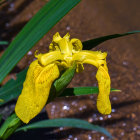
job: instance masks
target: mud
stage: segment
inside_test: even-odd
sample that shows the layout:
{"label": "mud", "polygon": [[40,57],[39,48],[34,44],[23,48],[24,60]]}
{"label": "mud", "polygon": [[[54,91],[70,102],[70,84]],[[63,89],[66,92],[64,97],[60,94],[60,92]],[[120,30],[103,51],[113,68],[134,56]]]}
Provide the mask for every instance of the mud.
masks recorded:
{"label": "mud", "polygon": [[[98,113],[96,107],[96,95],[65,98],[57,99],[46,106],[47,115],[49,119],[64,117],[75,118],[79,118],[104,127],[114,136],[116,140],[140,140],[140,97],[139,93],[140,89],[140,44],[139,46],[140,39],[140,35],[138,34],[107,41],[92,50],[99,50],[108,52],[107,60],[112,83],[111,86],[122,91],[119,93],[111,93],[112,113],[109,115],[104,116]],[[109,1],[82,0],[82,2],[73,9],[42,38],[31,51],[30,50],[6,78],[2,84],[6,83],[9,78],[14,78],[16,73],[19,72],[30,64],[34,58],[34,53],[37,49],[43,53],[47,51],[49,43],[51,42],[52,36],[55,32],[59,32],[62,36],[69,32],[72,38],[76,37],[82,40],[82,41],[110,34],[127,32],[140,29],[140,8],[139,10],[140,1],[138,0],[129,1],[125,0]],[[0,9],[0,39],[3,40],[12,41],[16,35],[22,28],[32,17],[47,1],[45,0],[12,0],[8,3],[5,3]],[[60,129],[55,129],[40,131],[39,136],[43,135],[42,139],[57,140],[108,140],[109,138],[102,134],[94,131],[87,131],[79,129],[67,128],[58,128]],[[95,77],[96,69],[91,66],[85,64],[85,69],[81,74],[76,74],[69,87],[86,86],[98,86]],[[2,55],[7,46],[0,46],[0,54]],[[33,135],[36,133],[32,133],[29,135]],[[25,132],[22,138],[24,138]]]}

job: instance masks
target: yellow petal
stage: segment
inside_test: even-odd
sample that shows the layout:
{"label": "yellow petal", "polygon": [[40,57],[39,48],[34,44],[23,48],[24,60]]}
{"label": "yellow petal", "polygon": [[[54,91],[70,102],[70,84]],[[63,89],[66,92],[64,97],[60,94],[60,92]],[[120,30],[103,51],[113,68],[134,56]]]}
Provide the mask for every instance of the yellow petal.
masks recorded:
{"label": "yellow petal", "polygon": [[99,51],[90,51],[84,50],[86,51],[81,51],[73,55],[73,61],[77,61],[77,62],[90,64],[96,66],[98,69],[96,76],[96,77],[98,81],[99,88],[99,92],[97,100],[97,108],[101,114],[110,114],[111,112],[111,106],[109,98],[110,90],[110,78],[108,73],[108,69],[106,63],[106,59],[107,53],[103,53]]}
{"label": "yellow petal", "polygon": [[83,64],[77,64],[76,68],[76,72],[79,73],[83,71],[84,69]]}
{"label": "yellow petal", "polygon": [[83,47],[82,43],[79,39],[73,38],[73,40],[72,38],[70,42],[72,43],[73,47],[73,51],[81,51]]}
{"label": "yellow petal", "polygon": [[78,62],[90,64],[96,66],[98,68],[100,64],[101,66],[102,62],[103,64],[107,55],[108,54],[104,52],[104,53],[99,52],[101,51],[92,51],[84,50],[79,52],[75,54],[74,54],[72,59],[74,60],[72,61],[77,61]]}
{"label": "yellow petal", "polygon": [[41,65],[45,66],[58,60],[63,60],[63,56],[60,51],[54,51],[44,54],[39,54],[38,58],[38,62],[39,61]]}
{"label": "yellow petal", "polygon": [[111,112],[111,105],[109,97],[110,91],[110,78],[107,70],[105,66],[105,69],[104,66],[100,66],[97,72],[96,77],[98,81],[99,91],[99,93],[97,99],[97,107],[98,111],[102,114],[110,114]]}
{"label": "yellow petal", "polygon": [[15,109],[15,111],[18,117],[25,123],[27,123],[39,113],[42,109],[46,103],[48,98],[50,89],[53,82],[59,76],[59,72],[58,68],[56,64],[50,64],[44,67],[39,64],[37,59],[33,62],[32,62],[27,73],[26,79],[23,85],[23,89],[21,94],[18,99]]}

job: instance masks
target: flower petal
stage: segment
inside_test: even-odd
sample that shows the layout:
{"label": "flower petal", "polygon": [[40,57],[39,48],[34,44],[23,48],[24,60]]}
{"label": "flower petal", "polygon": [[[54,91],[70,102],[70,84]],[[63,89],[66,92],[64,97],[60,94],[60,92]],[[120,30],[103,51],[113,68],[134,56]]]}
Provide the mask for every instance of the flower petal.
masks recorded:
{"label": "flower petal", "polygon": [[98,81],[99,91],[99,93],[97,99],[97,107],[98,111],[102,114],[110,114],[111,112],[111,105],[109,97],[110,91],[110,78],[108,72],[106,68],[103,67],[105,66],[100,66],[97,72],[96,77]]}
{"label": "flower petal", "polygon": [[59,76],[59,72],[58,68],[56,64],[50,64],[44,67],[39,64],[37,59],[33,62],[32,62],[27,73],[26,79],[23,85],[23,89],[21,94],[18,99],[15,109],[15,111],[18,117],[25,123],[27,123],[39,113],[42,109],[46,103],[48,98],[50,89],[53,82]]}
{"label": "flower petal", "polygon": [[111,112],[111,106],[109,98],[110,90],[110,77],[108,73],[108,69],[106,63],[106,59],[107,53],[103,53],[99,51],[90,51],[84,50],[86,51],[81,51],[73,55],[73,61],[77,61],[79,63],[85,63],[93,65],[97,67],[98,69],[96,76],[96,77],[98,81],[99,89],[99,93],[97,99],[97,108],[101,114],[110,114]]}

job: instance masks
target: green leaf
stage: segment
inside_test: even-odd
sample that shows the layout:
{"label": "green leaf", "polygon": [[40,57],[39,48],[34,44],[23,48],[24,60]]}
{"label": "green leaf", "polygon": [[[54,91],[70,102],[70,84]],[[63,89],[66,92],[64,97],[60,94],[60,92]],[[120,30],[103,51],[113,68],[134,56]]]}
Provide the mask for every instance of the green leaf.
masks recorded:
{"label": "green leaf", "polygon": [[0,131],[0,139],[6,140],[22,123],[21,120],[15,115],[17,114],[12,114],[11,116],[7,118],[3,125],[1,126]]}
{"label": "green leaf", "polygon": [[4,41],[0,41],[0,45],[8,45],[8,42]]}
{"label": "green leaf", "polygon": [[21,31],[15,38],[10,45],[6,50],[0,59],[0,84],[4,78],[12,69],[20,60],[41,38],[62,18],[65,15],[75,6],[81,1],[79,0],[50,0],[33,18],[29,21]]}
{"label": "green leaf", "polygon": [[[99,90],[98,87],[76,87],[72,88],[66,88],[62,94],[61,93],[60,97],[69,96],[78,96],[83,95],[94,94],[98,94]],[[117,89],[111,88],[111,92],[119,92],[121,91]]]}
{"label": "green leaf", "polygon": [[26,75],[27,69],[24,70],[15,76],[18,78],[15,80],[12,79],[7,82],[4,86],[0,88],[0,99],[4,100],[2,101],[4,102],[0,102],[0,105],[2,105],[8,102],[9,101],[14,99],[19,96],[23,87],[23,83],[25,79]]}
{"label": "green leaf", "polygon": [[89,50],[104,42],[108,40],[116,38],[125,36],[133,34],[140,33],[140,31],[131,31],[133,32],[129,32],[121,34],[114,34],[101,37],[89,40],[88,40],[84,42],[83,43],[83,49],[85,50]]}
{"label": "green leaf", "polygon": [[86,121],[78,119],[68,118],[61,118],[59,119],[45,120],[33,123],[25,126],[18,129],[17,130],[16,132],[21,131],[26,131],[30,129],[44,128],[53,127],[71,127],[84,129],[88,130],[92,130],[100,132],[111,138],[112,138],[111,134],[105,129],[102,127],[97,126],[99,125],[94,125],[89,123]]}

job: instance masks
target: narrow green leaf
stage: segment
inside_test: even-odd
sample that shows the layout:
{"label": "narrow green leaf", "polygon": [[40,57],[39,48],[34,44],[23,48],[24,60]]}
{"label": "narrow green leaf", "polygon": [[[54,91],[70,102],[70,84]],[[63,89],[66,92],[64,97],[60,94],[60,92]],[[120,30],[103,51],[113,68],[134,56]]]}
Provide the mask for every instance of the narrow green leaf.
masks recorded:
{"label": "narrow green leaf", "polygon": [[[98,87],[76,87],[72,88],[66,88],[62,94],[61,93],[60,97],[69,96],[78,96],[83,95],[94,94],[98,94],[99,90]],[[111,88],[111,92],[119,92],[121,91],[117,89]]]}
{"label": "narrow green leaf", "polygon": [[4,78],[11,70],[20,60],[41,38],[62,18],[65,15],[75,6],[81,1],[79,0],[51,0],[30,20],[16,37],[12,42],[8,48],[4,53],[0,59],[0,84]]}
{"label": "narrow green leaf", "polygon": [[4,41],[0,41],[0,45],[8,45],[8,42]]}
{"label": "narrow green leaf", "polygon": [[7,118],[3,125],[1,126],[0,131],[0,139],[5,140],[19,127],[22,123],[20,119],[15,115],[17,114],[12,114],[11,116]]}
{"label": "narrow green leaf", "polygon": [[14,99],[19,96],[23,87],[23,83],[25,79],[26,75],[27,69],[24,70],[18,74],[17,75],[17,79],[15,80],[12,79],[7,82],[4,86],[0,88],[0,99],[4,100],[2,101],[4,102],[0,102],[0,105],[2,105],[8,102],[9,101]]}
{"label": "narrow green leaf", "polygon": [[125,36],[133,34],[140,33],[140,31],[131,31],[133,32],[129,32],[121,34],[114,34],[101,37],[89,40],[88,40],[84,42],[83,43],[83,49],[85,50],[89,50],[104,42],[108,40],[116,38]]}
{"label": "narrow green leaf", "polygon": [[61,118],[59,119],[45,120],[33,123],[25,126],[18,129],[17,130],[16,132],[21,131],[26,131],[30,129],[44,128],[53,127],[71,127],[84,129],[88,130],[92,130],[100,132],[111,138],[112,138],[111,134],[105,129],[102,127],[97,126],[99,125],[94,125],[89,123],[86,121],[78,119],[68,118]]}

